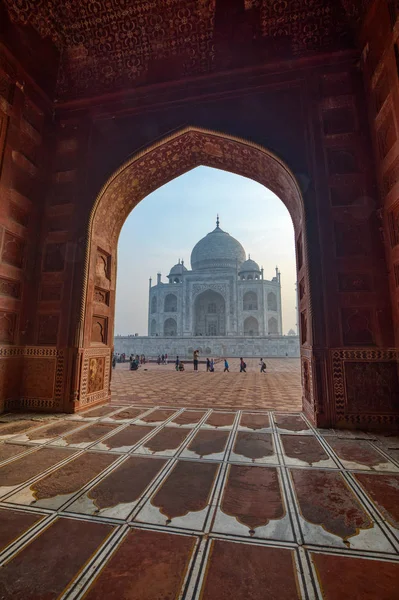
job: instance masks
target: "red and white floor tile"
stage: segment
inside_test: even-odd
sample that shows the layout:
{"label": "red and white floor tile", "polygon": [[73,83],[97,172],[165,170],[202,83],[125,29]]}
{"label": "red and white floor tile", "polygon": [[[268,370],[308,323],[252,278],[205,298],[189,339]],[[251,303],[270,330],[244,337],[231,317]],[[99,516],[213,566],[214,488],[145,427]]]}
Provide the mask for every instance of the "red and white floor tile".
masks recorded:
{"label": "red and white floor tile", "polygon": [[178,403],[146,405],[116,401],[111,404],[73,417],[45,418],[6,416],[0,426],[0,580],[0,598],[65,598],[162,600],[259,600],[263,599],[388,600],[398,599],[399,561],[399,463],[397,439],[358,432],[316,431],[300,413],[287,413],[275,398],[276,410],[248,408],[244,401],[239,408],[188,403],[187,410]]}

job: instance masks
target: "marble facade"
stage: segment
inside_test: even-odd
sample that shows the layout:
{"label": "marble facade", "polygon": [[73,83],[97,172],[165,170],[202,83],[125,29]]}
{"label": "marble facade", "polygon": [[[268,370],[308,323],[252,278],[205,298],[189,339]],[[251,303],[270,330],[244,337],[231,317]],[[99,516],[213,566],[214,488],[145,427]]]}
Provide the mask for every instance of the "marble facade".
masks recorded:
{"label": "marble facade", "polygon": [[192,270],[188,270],[180,259],[172,268],[168,276],[168,283],[163,283],[159,272],[155,286],[150,278],[148,314],[148,335],[161,337],[220,336],[251,336],[282,335],[281,274],[277,267],[275,275],[271,280],[264,279],[264,271],[250,256],[246,261],[246,254],[240,242],[221,229],[218,216],[216,228],[196,244],[191,255]]}
{"label": "marble facade", "polygon": [[269,336],[247,337],[242,336],[228,337],[174,337],[116,336],[114,340],[114,348],[116,353],[124,353],[128,356],[132,354],[143,354],[148,357],[155,357],[166,352],[171,359],[178,355],[182,358],[192,358],[193,349],[200,349],[200,358],[206,358],[206,355],[217,357],[296,357],[300,356],[299,336]]}

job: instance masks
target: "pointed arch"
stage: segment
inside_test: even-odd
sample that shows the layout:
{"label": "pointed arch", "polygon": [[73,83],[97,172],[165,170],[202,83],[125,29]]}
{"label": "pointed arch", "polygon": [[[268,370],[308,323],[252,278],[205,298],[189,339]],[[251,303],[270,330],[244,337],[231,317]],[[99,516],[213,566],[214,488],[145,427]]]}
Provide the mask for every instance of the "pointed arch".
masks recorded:
{"label": "pointed arch", "polygon": [[[197,166],[206,166],[227,171],[256,181],[271,190],[283,201],[292,218],[297,246],[301,248],[299,277],[308,284],[307,233],[304,226],[305,220],[304,204],[299,186],[293,173],[281,159],[265,148],[249,141],[222,133],[190,126],[156,142],[133,156],[114,173],[103,186],[93,204],[88,223],[86,253],[84,269],[80,318],[76,340],[83,358],[83,371],[89,363],[92,341],[93,300],[95,287],[98,283],[96,277],[96,265],[100,254],[108,270],[101,279],[101,287],[110,293],[110,303],[104,318],[107,322],[109,354],[113,338],[116,277],[116,254],[118,238],[123,224],[130,213],[139,202],[156,189]],[[310,292],[308,293],[307,320],[308,326],[306,346],[308,352],[312,345],[312,326]],[[96,395],[96,403],[109,398],[109,386],[104,382],[104,389]],[[86,389],[82,387],[76,409],[88,403]],[[313,410],[315,404],[311,397],[311,403],[303,406],[314,419]]]}
{"label": "pointed arch", "polygon": [[247,317],[244,322],[244,335],[247,336],[251,337],[258,336],[259,334],[259,325],[258,321],[255,317],[251,316],[252,317]]}

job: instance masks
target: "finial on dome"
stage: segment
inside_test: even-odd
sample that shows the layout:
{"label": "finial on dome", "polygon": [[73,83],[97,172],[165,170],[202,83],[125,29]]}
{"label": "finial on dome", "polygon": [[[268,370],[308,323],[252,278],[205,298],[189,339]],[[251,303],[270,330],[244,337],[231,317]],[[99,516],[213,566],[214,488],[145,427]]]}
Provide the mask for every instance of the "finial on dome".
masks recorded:
{"label": "finial on dome", "polygon": [[217,213],[216,228],[219,228],[219,223],[220,223],[219,219],[219,215]]}

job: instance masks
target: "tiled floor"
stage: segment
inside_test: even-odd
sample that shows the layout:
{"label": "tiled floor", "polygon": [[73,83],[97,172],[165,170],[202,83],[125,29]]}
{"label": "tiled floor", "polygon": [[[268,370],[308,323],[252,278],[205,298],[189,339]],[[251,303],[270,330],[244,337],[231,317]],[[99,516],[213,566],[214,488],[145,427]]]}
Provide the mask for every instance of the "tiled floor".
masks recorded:
{"label": "tiled floor", "polygon": [[293,358],[275,359],[267,359],[267,371],[265,375],[259,373],[259,359],[245,359],[247,364],[247,373],[239,373],[239,359],[229,359],[230,373],[223,373],[223,361],[216,363],[215,373],[207,373],[205,364],[200,364],[198,372],[194,372],[192,363],[185,363],[185,371],[177,374],[173,364],[159,365],[152,363],[141,366],[138,371],[130,371],[128,363],[118,364],[113,374],[113,382],[114,400],[123,403],[139,402],[141,406],[170,405],[181,407],[193,406],[228,408],[248,408],[252,410],[266,407],[283,411],[301,411],[300,360]]}
{"label": "tiled floor", "polygon": [[[0,539],[0,598],[67,598],[157,600],[193,599],[210,600],[318,599],[331,600],[397,600],[399,575],[399,438],[370,435],[360,432],[315,431],[302,415],[263,408],[253,413],[247,405],[217,411],[205,402],[195,405],[188,396],[186,410],[177,403],[158,402],[152,406],[129,402],[126,394],[125,400],[78,415],[43,421],[23,419],[12,426],[0,422]],[[219,380],[229,376],[215,373]]]}

